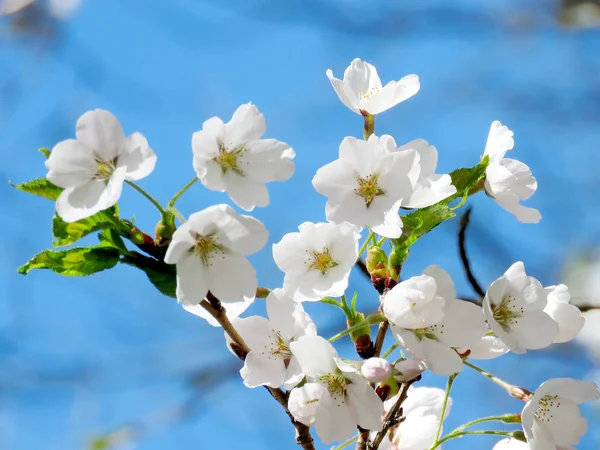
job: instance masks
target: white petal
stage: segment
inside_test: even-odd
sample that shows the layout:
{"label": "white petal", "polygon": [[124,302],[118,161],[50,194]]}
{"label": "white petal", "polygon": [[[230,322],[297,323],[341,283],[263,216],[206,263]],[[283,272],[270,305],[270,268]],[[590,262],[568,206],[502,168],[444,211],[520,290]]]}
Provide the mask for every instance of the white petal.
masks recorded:
{"label": "white petal", "polygon": [[487,326],[485,323],[481,307],[473,303],[463,300],[454,299],[446,301],[443,312],[444,316],[441,322],[434,325],[435,333],[439,340],[452,347],[468,347],[479,341],[487,333]]}
{"label": "white petal", "polygon": [[326,73],[326,74],[339,98],[345,106],[360,115],[360,105],[357,94],[351,90],[349,85],[343,81],[339,79],[334,77],[332,72],[329,68]]}
{"label": "white petal", "polygon": [[575,306],[568,303],[556,302],[557,301],[549,302],[544,311],[559,325],[559,332],[554,341],[556,343],[568,342],[576,337],[582,329],[585,323],[585,319],[579,309]]}
{"label": "white petal", "polygon": [[308,314],[304,310],[301,303],[296,302],[281,289],[273,289],[266,298],[266,307],[269,320],[289,338],[298,338],[306,334],[316,334],[316,327]]}
{"label": "white petal", "polygon": [[289,179],[294,172],[294,165],[293,161],[295,153],[288,144],[272,139],[262,139],[248,142],[246,145],[246,152],[242,154],[243,169],[246,175],[253,180],[264,183],[274,181],[284,181]]}
{"label": "white petal", "polygon": [[336,351],[329,341],[319,336],[307,335],[290,344],[290,348],[294,356],[297,360],[302,370],[307,376],[316,377],[335,372],[337,367],[334,358],[338,356]]}
{"label": "white petal", "polygon": [[511,265],[504,274],[504,275],[509,281],[513,281],[519,278],[527,276],[524,265],[523,261],[518,261]]}
{"label": "white petal", "polygon": [[407,415],[405,420],[401,423],[394,435],[392,440],[395,444],[395,450],[422,450],[429,449],[435,441],[438,426],[440,420],[438,416],[430,415]]}
{"label": "white petal", "polygon": [[192,305],[200,303],[204,299],[208,292],[209,288],[206,268],[198,257],[192,253],[177,261],[177,298],[180,303]]}
{"label": "white petal", "polygon": [[238,302],[243,299],[251,299],[255,297],[257,286],[256,272],[251,263],[243,256],[233,253],[227,253],[213,258],[207,269],[207,279],[211,293],[223,303],[234,302]]}
{"label": "white petal", "polygon": [[426,364],[422,360],[418,359],[406,359],[398,362],[394,365],[394,369],[400,373],[393,375],[397,381],[407,381],[411,380],[415,378],[426,370],[427,368]]}
{"label": "white petal", "polygon": [[510,438],[506,438],[501,440],[494,446],[492,450],[530,450],[530,446],[526,443],[515,439]]}
{"label": "white petal", "polygon": [[97,167],[92,150],[77,140],[71,139],[60,142],[53,148],[51,153],[45,164],[49,171],[46,178],[52,183],[60,187],[66,188],[80,186],[85,184],[93,179],[97,171]]}
{"label": "white petal", "polygon": [[399,238],[402,234],[403,227],[403,223],[401,218],[398,213],[401,202],[397,202],[384,216],[384,220],[382,224],[372,226],[372,230],[379,235],[385,237],[392,239]]}
{"label": "white petal", "polygon": [[226,205],[215,205],[204,210],[213,217],[214,222],[219,229],[219,237],[226,246],[231,249],[244,255],[249,255],[257,252],[264,247],[268,239],[268,232],[265,226],[259,221],[252,217],[244,215],[239,215],[230,207]]}
{"label": "white petal", "polygon": [[266,385],[275,388],[277,388],[282,385],[286,378],[286,369],[283,360],[265,357],[258,351],[251,351],[247,356],[244,363],[244,367],[239,371],[244,381],[244,385],[250,388]]}
{"label": "white petal", "polygon": [[556,395],[569,399],[578,404],[586,402],[600,399],[600,391],[596,383],[568,378],[555,378],[542,383],[535,393],[542,397],[547,394]]}
{"label": "white petal", "polygon": [[267,206],[269,203],[269,194],[265,184],[259,182],[255,182],[249,179],[233,174],[237,179],[235,181],[226,183],[227,185],[227,192],[233,202],[241,208],[247,211],[252,211],[256,206],[263,207]]}
{"label": "white petal", "polygon": [[357,98],[376,91],[381,89],[382,85],[375,67],[368,63],[355,58],[347,68],[344,73],[344,83],[346,83]]}
{"label": "white petal", "polygon": [[407,76],[396,82],[394,81],[389,82],[381,91],[374,93],[367,101],[363,103],[362,109],[367,110],[370,114],[375,115],[387,110],[413,96],[419,91],[420,87],[418,76],[413,74]]}
{"label": "white petal", "polygon": [[496,336],[484,336],[474,344],[467,348],[463,348],[459,349],[460,353],[464,353],[465,351],[470,350],[469,357],[470,359],[483,360],[493,359],[509,352],[511,350]]}
{"label": "white petal", "polygon": [[516,323],[511,324],[511,329],[518,334],[518,338],[521,345],[525,348],[535,350],[547,347],[553,343],[553,341],[558,334],[558,324],[554,322],[550,316],[543,312],[533,312],[527,314],[522,317],[515,319]]}
{"label": "white petal", "polygon": [[141,134],[136,132],[127,138],[122,144],[119,151],[118,166],[125,166],[127,171],[126,180],[139,180],[149,175],[154,169],[157,157],[155,152],[151,149],[145,137]]}
{"label": "white petal", "polygon": [[421,276],[413,277],[398,284],[393,288],[387,292],[383,300],[383,312],[390,322],[399,327],[412,329],[423,328],[434,324],[442,320],[445,301],[442,297],[436,295],[437,286],[435,280],[426,274]]}
{"label": "white petal", "polygon": [[[413,386],[409,388],[407,398],[403,404],[403,409],[405,416],[420,416],[433,415],[437,417],[441,416],[445,395],[445,391],[441,389],[432,387]],[[446,417],[449,413],[447,408],[446,413]]]}
{"label": "white petal", "polygon": [[448,346],[440,342],[427,338],[423,338],[423,346],[425,354],[425,358],[424,359],[429,369],[434,373],[438,375],[445,376],[460,372],[463,368],[463,364],[462,360],[455,351]]}
{"label": "white petal", "polygon": [[356,420],[350,413],[349,408],[343,403],[339,404],[333,404],[329,407],[328,411],[320,413],[317,417],[315,423],[315,428],[317,435],[324,444],[329,444],[333,442],[341,442],[351,437],[356,430]]}
{"label": "white petal", "polygon": [[504,126],[498,121],[494,121],[490,128],[484,154],[490,156],[490,160],[497,161],[503,158],[507,151],[511,150],[514,147],[513,132],[505,126]]}
{"label": "white petal", "polygon": [[[247,300],[242,300],[238,302],[226,303],[222,304],[230,321],[231,321],[238,317],[253,303],[254,299]],[[211,325],[214,327],[221,327],[218,321],[199,304],[183,304],[182,306],[186,311],[204,319]]]}
{"label": "white petal", "polygon": [[190,223],[186,222],[176,229],[173,236],[166,253],[164,260],[166,264],[175,264],[182,258],[190,253],[190,252],[196,244],[196,241],[193,233],[190,227]]}
{"label": "white petal", "polygon": [[361,381],[357,380],[347,386],[348,404],[353,406],[357,416],[356,419],[358,425],[365,429],[369,430],[380,431],[382,427],[382,418],[384,411],[383,403],[372,387],[364,380]]}
{"label": "white petal", "polygon": [[320,383],[310,383],[310,382],[299,388],[294,388],[290,393],[288,403],[288,407],[290,412],[296,420],[308,426],[313,425],[317,416],[322,413],[326,415],[331,404],[331,397],[326,387]]}
{"label": "white petal", "polygon": [[76,127],[76,132],[77,140],[80,141],[95,152],[102,160],[109,161],[113,161],[118,155],[119,148],[125,139],[124,133],[120,123],[114,115],[108,111],[100,109],[96,109],[85,113],[79,118]]}
{"label": "white petal", "polygon": [[239,106],[234,113],[231,120],[225,126],[224,144],[229,150],[243,145],[252,140],[259,139],[263,135],[266,130],[266,123],[263,115],[254,104],[250,103]]}
{"label": "white petal", "polygon": [[456,187],[451,184],[451,176],[446,174],[444,175],[432,175],[426,178],[419,180],[413,192],[409,198],[403,202],[403,206],[410,208],[423,208],[439,202],[453,195],[457,192]]}
{"label": "white petal", "polygon": [[286,377],[284,381],[283,386],[286,390],[290,390],[300,383],[304,377],[304,374],[296,358],[295,357],[291,357],[288,364],[287,369]]}
{"label": "white petal", "polygon": [[456,299],[456,291],[454,283],[448,272],[436,265],[431,265],[426,268],[423,272],[423,274],[433,278],[436,284],[436,294],[444,298],[445,300]]}

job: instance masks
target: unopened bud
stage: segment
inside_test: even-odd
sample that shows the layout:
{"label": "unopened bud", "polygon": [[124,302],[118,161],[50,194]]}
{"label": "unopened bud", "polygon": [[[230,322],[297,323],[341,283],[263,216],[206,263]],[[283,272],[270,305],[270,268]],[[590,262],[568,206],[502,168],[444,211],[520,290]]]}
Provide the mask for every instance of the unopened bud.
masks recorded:
{"label": "unopened bud", "polygon": [[511,415],[506,415],[502,417],[502,421],[506,423],[522,423],[521,420],[521,415],[519,414],[509,414]]}
{"label": "unopened bud", "polygon": [[523,431],[519,430],[520,431],[516,431],[511,434],[513,439],[523,442],[527,442],[526,436],[525,435]]}
{"label": "unopened bud", "polygon": [[368,250],[367,255],[366,264],[368,272],[372,275],[376,273],[381,275],[380,278],[385,278],[385,269],[387,262],[387,256],[383,250],[379,247],[375,246],[371,246]]}
{"label": "unopened bud", "polygon": [[157,247],[163,247],[168,245],[171,241],[173,235],[176,229],[174,220],[174,216],[170,216],[158,222],[155,228],[155,239]]}
{"label": "unopened bud", "polygon": [[143,232],[135,227],[132,227],[129,233],[129,238],[134,244],[139,245],[145,245],[154,246],[154,241],[151,236]]}
{"label": "unopened bud", "polygon": [[394,249],[390,254],[388,259],[387,266],[388,270],[387,277],[392,279],[398,282],[402,265],[403,259],[399,253]]}
{"label": "unopened bud", "polygon": [[398,382],[391,376],[383,382],[378,385],[376,389],[376,392],[380,399],[385,402],[388,399],[396,395],[399,391],[399,387]]}
{"label": "unopened bud", "polygon": [[383,382],[391,375],[392,371],[392,367],[390,363],[386,360],[382,358],[377,357],[373,357],[366,360],[362,363],[361,369],[361,373],[365,379],[371,382],[376,383]]}
{"label": "unopened bud", "polygon": [[271,291],[267,288],[262,287],[258,287],[256,291],[255,297],[258,298],[266,298],[269,294]]}
{"label": "unopened bud", "polygon": [[396,380],[401,382],[408,381],[412,380],[417,377],[427,369],[426,365],[422,360],[416,359],[405,359],[397,362],[394,366],[393,371],[393,375]]}
{"label": "unopened bud", "polygon": [[515,386],[511,386],[508,390],[511,396],[524,402],[528,402],[531,399],[532,393],[529,391],[527,389]]}
{"label": "unopened bud", "polygon": [[355,349],[357,353],[361,358],[365,359],[371,357],[374,353],[374,346],[369,334],[365,334],[355,339]]}

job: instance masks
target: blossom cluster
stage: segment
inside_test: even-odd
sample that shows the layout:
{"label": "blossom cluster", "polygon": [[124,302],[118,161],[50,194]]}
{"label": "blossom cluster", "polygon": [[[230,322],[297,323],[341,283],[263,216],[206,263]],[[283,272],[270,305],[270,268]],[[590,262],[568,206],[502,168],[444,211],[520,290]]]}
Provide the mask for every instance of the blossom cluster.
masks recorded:
{"label": "blossom cluster", "polygon": [[[514,146],[513,132],[498,121],[492,123],[473,182],[464,183],[456,174],[437,174],[438,149],[421,138],[399,146],[391,135],[374,135],[375,116],[415,95],[421,86],[415,74],[382,85],[374,66],[355,58],[339,80],[328,69],[327,76],[343,104],[364,118],[364,139],[346,137],[341,141],[337,158],[316,171],[311,185],[326,198],[324,222],[305,222],[272,245],[272,258],[284,275],[282,286],[270,290],[259,288],[256,271],[247,257],[262,250],[270,239],[263,223],[224,204],[211,206],[184,219],[171,203],[169,209],[162,209],[161,246],[151,247],[156,263],[175,267],[177,301],[188,311],[207,320],[212,326],[223,326],[228,347],[245,361],[239,375],[247,387],[285,388],[286,407],[296,422],[313,428],[323,444],[365,438],[372,449],[432,450],[441,444],[441,423],[450,412],[449,391],[416,385],[424,371],[453,379],[467,366],[483,371],[470,361],[496,358],[511,352],[522,354],[572,340],[584,326],[584,316],[570,301],[569,289],[564,285],[545,287],[518,261],[489,286],[482,299],[459,299],[452,277],[439,266],[431,265],[420,275],[400,280],[400,270],[423,222],[432,218],[432,208],[444,208],[448,215],[478,191],[484,191],[520,222],[535,223],[542,218],[538,211],[520,204],[538,189],[528,165],[505,156]],[[140,190],[134,182],[148,176],[154,170],[156,155],[140,132],[126,136],[118,120],[109,111],[95,110],[83,114],[76,125],[76,138],[60,142],[48,153],[46,179],[61,190],[56,199],[56,211],[62,222],[81,222],[116,205],[125,182]],[[227,123],[216,116],[205,121],[191,139],[195,176],[206,189],[226,193],[235,205],[246,212],[269,205],[268,183],[286,181],[293,175],[295,152],[287,143],[263,137],[266,131],[265,117],[253,103],[241,105]],[[565,378],[549,379],[533,392],[496,379],[508,392],[526,403],[513,422],[522,424],[522,432],[497,433],[508,437],[496,444],[496,450],[523,447],[537,450],[573,448],[587,429],[578,404],[600,398],[598,387],[590,382]],[[380,301],[379,311],[367,317],[346,300],[350,274],[367,249],[366,266]],[[304,307],[319,300],[341,308],[349,327],[333,339],[323,338]],[[346,334],[353,340],[361,360],[342,358],[332,343]],[[263,290],[267,316],[241,316]],[[136,227],[128,229],[130,240],[143,249],[153,242],[135,234]],[[392,335],[396,343],[381,357],[385,334]],[[377,340],[371,341],[370,325],[379,324]],[[420,223],[401,213],[408,210],[419,214]],[[446,439],[469,434],[459,430],[448,435]],[[173,217],[179,217],[181,224],[176,228]],[[401,406],[402,421],[396,417]]]}

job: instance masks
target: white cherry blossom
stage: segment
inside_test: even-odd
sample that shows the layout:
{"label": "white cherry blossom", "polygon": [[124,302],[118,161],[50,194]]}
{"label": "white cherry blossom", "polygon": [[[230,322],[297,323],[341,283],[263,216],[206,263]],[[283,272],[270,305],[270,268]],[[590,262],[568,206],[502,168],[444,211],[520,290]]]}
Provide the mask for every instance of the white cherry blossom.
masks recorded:
{"label": "white cherry blossom", "polygon": [[463,367],[463,361],[454,348],[469,347],[485,335],[487,328],[484,322],[480,307],[472,303],[457,299],[454,284],[447,272],[437,266],[430,266],[423,273],[434,279],[436,287],[436,294],[444,299],[443,314],[442,319],[430,325],[406,328],[392,325],[391,329],[399,343],[409,355],[424,362],[433,373],[447,376],[461,371]]}
{"label": "white cherry blossom", "polygon": [[498,121],[494,121],[491,126],[484,154],[489,156],[489,164],[486,170],[486,177],[485,186],[486,192],[496,200],[498,204],[511,213],[521,222],[528,223],[537,223],[542,219],[538,210],[521,205],[520,201],[529,199],[537,189],[537,182],[528,166],[520,161],[504,157],[507,151],[511,150],[514,145],[513,132]]}
{"label": "white cherry blossom", "polygon": [[382,358],[376,357],[371,357],[364,361],[361,366],[360,371],[364,378],[371,382],[376,383],[382,382],[388,379],[392,374],[392,367],[390,363],[386,360]]}
{"label": "white cherry blossom", "polygon": [[[260,316],[253,316],[246,318],[236,318],[231,321],[233,326],[240,334],[250,349],[240,373],[246,386],[252,388],[263,385],[275,388],[282,385],[287,389],[294,387],[304,376],[296,359],[290,349],[290,343],[306,335],[316,335],[316,328],[310,317],[305,312],[301,304],[286,296],[282,289],[273,289],[266,298],[266,304],[268,319]],[[230,337],[225,333],[226,341],[231,341]]]}
{"label": "white cherry blossom", "polygon": [[283,288],[297,301],[317,301],[328,296],[337,297],[343,295],[348,285],[349,274],[355,263],[358,256],[358,243],[360,235],[356,227],[347,222],[343,222],[339,224],[329,223],[317,223],[305,222],[298,227],[299,232],[287,233],[278,243],[273,245],[273,256],[276,264],[285,274]]}
{"label": "white cherry blossom", "polygon": [[350,438],[356,431],[357,425],[368,430],[380,431],[382,426],[383,403],[369,384],[355,367],[341,360],[331,343],[321,337],[307,335],[290,344],[291,352],[297,359],[302,371],[308,377],[308,382],[300,388],[294,388],[290,394],[288,407],[295,419],[308,426],[314,425],[318,436],[325,444]]}
{"label": "white cherry blossom", "polygon": [[587,432],[587,420],[581,416],[579,407],[581,403],[600,399],[600,391],[595,383],[567,378],[556,378],[544,382],[535,392],[522,411],[522,424],[525,435],[532,450],[561,450],[570,449],[580,441],[580,437]]}
{"label": "white cherry blossom", "polygon": [[419,176],[418,153],[412,150],[396,151],[396,145],[392,137],[386,135],[379,137],[371,135],[367,141],[357,139],[353,137],[345,137],[340,146],[338,159],[320,168],[313,179],[312,183],[317,192],[327,196],[326,215],[328,220],[338,223],[347,221],[360,227],[369,226],[380,235],[392,238],[398,238],[402,232],[402,222],[398,214],[401,201],[410,197]]}
{"label": "white cherry blossom", "polygon": [[412,358],[414,359],[404,359],[399,361],[395,363],[392,371],[394,378],[398,381],[407,381],[411,380],[415,378],[422,373],[427,369],[425,362],[421,360]]}
{"label": "white cherry blossom", "polygon": [[436,174],[438,158],[438,153],[436,148],[423,139],[416,139],[398,148],[399,151],[415,150],[419,156],[420,173],[411,196],[403,202],[403,206],[410,208],[423,208],[434,204],[456,193],[457,191],[456,187],[451,184],[452,180],[449,174]]}
{"label": "white cherry blossom", "polygon": [[468,352],[469,359],[484,360],[494,359],[509,352],[510,350],[497,336],[491,335],[487,335],[482,337],[468,348],[460,348],[458,352],[462,354]]}
{"label": "white cherry blossom", "polygon": [[117,203],[120,197],[124,181],[138,180],[147,176],[153,171],[156,161],[156,155],[143,135],[136,132],[126,138],[122,128],[116,117],[108,111],[98,109],[84,113],[78,120],[76,127],[76,139],[69,139],[56,144],[45,164],[48,170],[47,179],[52,183],[64,189],[56,201],[56,212],[65,222],[74,222],[90,216]]}
{"label": "white cherry blossom", "polygon": [[[254,297],[243,297],[239,300],[222,304],[222,306],[225,310],[227,316],[230,321],[240,316],[254,301]],[[183,303],[182,308],[188,312],[204,319],[211,325],[215,327],[221,327],[218,321],[207,311],[199,304],[187,304]]]}
{"label": "white cherry blossom", "polygon": [[345,70],[343,80],[335,78],[331,70],[327,70],[326,74],[343,104],[356,113],[363,115],[367,114],[376,115],[415,95],[419,91],[420,85],[418,75],[408,75],[397,81],[390,81],[383,87],[375,67],[368,63],[355,58]]}
{"label": "white cherry blossom", "polygon": [[295,152],[285,143],[272,139],[260,139],[266,130],[266,121],[255,105],[249,103],[240,106],[235,112],[229,122],[225,124],[220,118],[214,117],[204,122],[201,130],[193,134],[192,142],[194,170],[204,186],[212,190],[222,192],[226,191],[232,200],[242,209],[250,211],[256,206],[265,206],[269,204],[269,195],[265,184],[274,181],[284,181],[290,178],[294,171],[294,162]]}
{"label": "white cherry blossom", "polygon": [[551,345],[558,334],[559,326],[544,310],[547,304],[547,294],[538,280],[533,277],[527,276],[522,262],[516,262],[506,271],[504,275],[491,284],[483,301],[483,309],[486,320],[496,336],[500,339],[515,353],[525,353],[527,349],[540,349]]}
{"label": "white cherry blossom", "polygon": [[269,234],[263,224],[252,217],[239,215],[229,206],[220,204],[205,209],[190,216],[188,220],[176,230],[166,253],[165,263],[177,265],[177,298],[180,303],[193,305],[201,302],[209,291],[223,303],[246,301],[254,299],[257,287],[257,280],[255,270],[245,256],[258,252],[266,243]]}
{"label": "white cherry blossom", "polygon": [[[405,419],[386,436],[380,445],[379,450],[428,450],[434,443],[442,413],[445,391],[438,388],[410,386],[407,397],[402,406],[403,415]],[[397,401],[397,396],[386,400],[384,407],[387,412]],[[444,419],[448,416],[453,401],[449,397],[446,409]]]}
{"label": "white cherry blossom", "polygon": [[494,446],[492,450],[530,450],[531,448],[529,444],[516,439],[511,438],[507,438],[501,440]]}
{"label": "white cherry blossom", "polygon": [[554,343],[561,343],[569,341],[575,338],[582,329],[585,323],[585,319],[577,306],[570,304],[571,296],[568,287],[563,284],[556,286],[545,287],[548,302],[544,310],[559,326],[559,334],[554,338]]}

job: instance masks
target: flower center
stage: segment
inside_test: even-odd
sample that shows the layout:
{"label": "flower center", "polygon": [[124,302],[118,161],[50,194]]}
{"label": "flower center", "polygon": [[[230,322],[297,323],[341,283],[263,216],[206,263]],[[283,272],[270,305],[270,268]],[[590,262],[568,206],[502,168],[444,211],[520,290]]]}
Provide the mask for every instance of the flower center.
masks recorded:
{"label": "flower center", "polygon": [[368,99],[380,91],[380,87],[372,87],[366,91],[362,88],[359,93],[360,100],[366,100]]}
{"label": "flower center", "polygon": [[117,158],[111,161],[102,160],[98,157],[95,157],[96,167],[96,173],[94,179],[103,181],[107,183],[112,175],[115,169],[117,161]]}
{"label": "flower center", "polygon": [[431,326],[423,328],[415,329],[414,328],[413,332],[419,341],[421,341],[426,338],[432,340],[439,341],[437,334],[444,334],[444,324],[438,325],[436,324]]}
{"label": "flower center", "polygon": [[319,381],[325,384],[330,394],[334,399],[334,400],[341,397],[345,397],[346,393],[346,388],[350,381],[344,377],[342,373],[338,371],[337,373],[330,373],[323,375],[319,378]]}
{"label": "flower center", "polygon": [[210,259],[214,257],[216,254],[220,253],[225,254],[225,247],[217,242],[214,235],[205,236],[197,234],[195,238],[196,242],[190,251],[194,251],[195,255],[199,257],[205,266],[211,266]]}
{"label": "flower center", "polygon": [[523,316],[524,311],[523,307],[516,307],[516,298],[507,294],[503,298],[500,304],[492,307],[494,320],[505,330],[509,330],[511,325],[517,324],[517,319]]}
{"label": "flower center", "polygon": [[[324,275],[332,268],[340,265],[332,259],[329,248],[325,247],[322,252],[312,251],[312,257],[308,259],[309,264],[308,269],[316,269]],[[308,252],[308,250],[305,251]]]}
{"label": "flower center", "polygon": [[371,204],[375,197],[385,194],[385,192],[379,187],[378,182],[378,174],[372,174],[362,178],[358,174],[356,178],[358,185],[358,187],[354,189],[355,193],[363,198],[367,209]]}
{"label": "flower center", "polygon": [[227,173],[230,170],[241,176],[245,175],[244,171],[240,168],[240,162],[239,158],[246,150],[243,146],[237,147],[232,150],[227,149],[224,144],[220,144],[219,151],[217,155],[213,157],[213,161],[215,161],[221,167],[223,174]]}
{"label": "flower center", "polygon": [[557,395],[546,395],[540,399],[538,403],[536,412],[534,413],[534,417],[538,420],[542,422],[550,422],[554,417],[552,413],[561,406],[560,402]]}
{"label": "flower center", "polygon": [[292,353],[289,346],[291,340],[287,340],[283,338],[280,331],[272,329],[269,336],[270,340],[270,344],[264,346],[264,351],[262,351],[263,356],[266,352],[271,355],[267,358],[271,360],[271,358],[284,360],[285,365],[286,369],[292,356]]}

